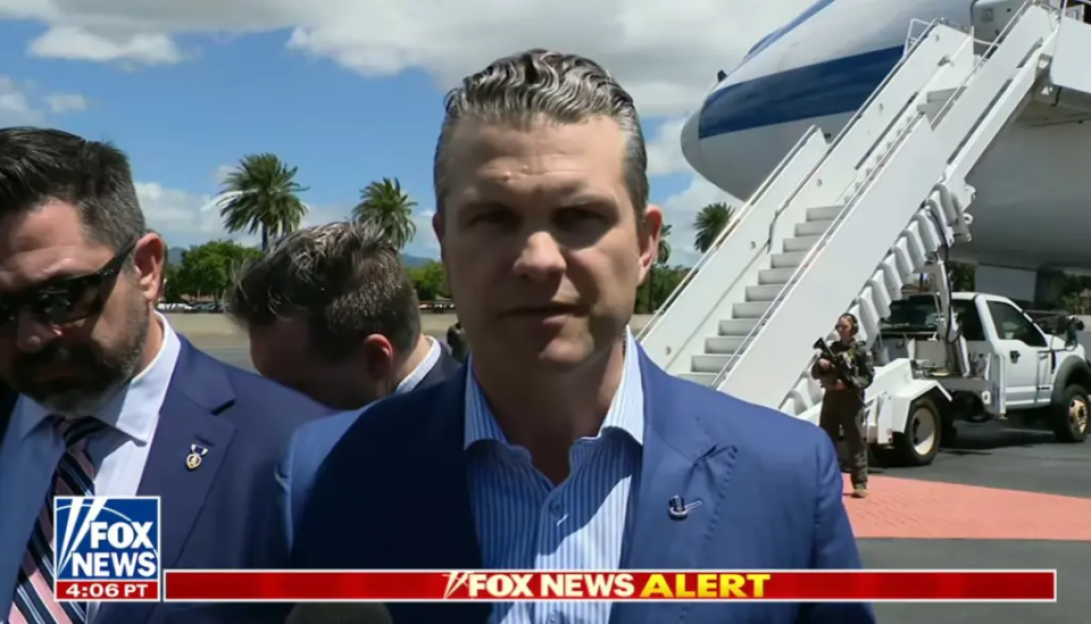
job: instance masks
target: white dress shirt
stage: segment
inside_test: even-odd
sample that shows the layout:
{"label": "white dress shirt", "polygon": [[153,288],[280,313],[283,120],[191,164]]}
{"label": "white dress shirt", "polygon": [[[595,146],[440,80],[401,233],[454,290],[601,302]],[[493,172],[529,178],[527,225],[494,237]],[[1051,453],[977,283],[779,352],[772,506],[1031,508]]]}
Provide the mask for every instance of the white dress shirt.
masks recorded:
{"label": "white dress shirt", "polygon": [[[509,444],[473,374],[466,375],[464,446],[469,460],[471,499],[484,567],[491,569],[580,570],[613,570],[619,568],[630,530],[628,512],[631,493],[638,491],[643,453],[644,397],[638,347],[631,331],[627,330],[624,366],[620,382],[598,435],[577,440],[570,450],[570,476],[556,487],[534,467],[527,449]],[[496,603],[488,623],[493,624],[606,624],[611,616],[611,603],[604,602]]]}
{"label": "white dress shirt", "polygon": [[438,341],[430,337],[426,337],[431,343],[431,347],[425,358],[399,383],[393,394],[400,394],[408,392],[416,388],[437,363],[440,357],[442,348]]}

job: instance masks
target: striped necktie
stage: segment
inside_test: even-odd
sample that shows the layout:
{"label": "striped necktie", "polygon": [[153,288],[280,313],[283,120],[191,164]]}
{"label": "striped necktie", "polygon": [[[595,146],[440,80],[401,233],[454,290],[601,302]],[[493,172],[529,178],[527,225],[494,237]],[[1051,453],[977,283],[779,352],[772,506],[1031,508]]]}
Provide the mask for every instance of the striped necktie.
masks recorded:
{"label": "striped necktie", "polygon": [[52,491],[47,496],[32,533],[20,568],[9,618],[10,624],[85,624],[87,620],[87,603],[59,603],[54,596],[53,496],[89,496],[94,494],[93,480],[95,472],[86,450],[89,437],[104,428],[104,424],[95,418],[66,419],[54,418],[53,422],[65,441],[66,449],[55,472]]}

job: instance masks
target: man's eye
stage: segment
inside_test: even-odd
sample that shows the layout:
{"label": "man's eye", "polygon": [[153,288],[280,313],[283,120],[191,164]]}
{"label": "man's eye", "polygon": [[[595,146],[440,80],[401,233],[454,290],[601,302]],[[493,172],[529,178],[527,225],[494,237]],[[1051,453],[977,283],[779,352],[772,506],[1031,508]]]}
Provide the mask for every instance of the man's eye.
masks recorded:
{"label": "man's eye", "polygon": [[475,215],[471,222],[472,223],[480,223],[501,224],[510,222],[512,217],[509,213],[502,211],[491,211]]}

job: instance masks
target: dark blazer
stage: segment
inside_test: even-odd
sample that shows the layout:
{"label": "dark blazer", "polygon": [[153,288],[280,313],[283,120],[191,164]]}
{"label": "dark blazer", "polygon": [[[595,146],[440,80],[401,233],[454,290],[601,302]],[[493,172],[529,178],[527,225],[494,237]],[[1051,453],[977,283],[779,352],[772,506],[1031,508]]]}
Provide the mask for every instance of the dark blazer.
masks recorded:
{"label": "dark blazer", "polygon": [[[302,395],[261,377],[223,363],[201,352],[180,336],[181,349],[137,494],[161,496],[161,565],[165,568],[283,568],[287,562],[288,549],[276,509],[275,469],[295,428],[330,412]],[[152,604],[104,603],[96,615],[94,624],[143,624],[212,622],[215,611],[212,607],[172,603]],[[187,470],[184,460],[194,442],[209,449],[199,470]],[[5,433],[15,399],[11,392],[7,407],[0,414],[0,437]],[[220,620],[226,624],[235,620],[230,617]]]}
{"label": "dark blazer", "polygon": [[[370,412],[375,403],[364,408],[341,413],[303,427],[295,433],[283,461],[277,469],[277,479],[280,485],[279,497],[281,514],[287,529],[287,541],[291,542],[295,524],[305,505],[310,488],[309,484],[330,451],[364,411]],[[421,391],[439,384],[457,374],[463,367],[441,346],[439,359],[417,385],[413,392]]]}
{"label": "dark blazer", "polygon": [[[641,480],[629,511],[634,528],[622,569],[854,569],[862,566],[842,498],[842,480],[835,451],[827,436],[813,425],[673,377],[658,368],[642,353],[641,361],[645,407],[645,430]],[[294,529],[293,567],[317,569],[401,569],[470,570],[483,568],[472,513],[463,443],[465,375],[461,374],[431,388],[388,399],[369,408],[367,417],[354,420],[319,466],[285,472],[286,488],[293,490],[295,478],[305,482],[296,495],[309,497]],[[855,604],[726,603],[629,603],[616,604],[610,624],[658,624],[684,621],[691,624],[874,624],[871,607]],[[442,604],[388,604],[394,622],[442,622],[446,624],[485,624],[490,606],[482,603]],[[675,495],[704,502],[683,522],[671,521],[665,503]],[[392,500],[405,508],[389,514]]]}

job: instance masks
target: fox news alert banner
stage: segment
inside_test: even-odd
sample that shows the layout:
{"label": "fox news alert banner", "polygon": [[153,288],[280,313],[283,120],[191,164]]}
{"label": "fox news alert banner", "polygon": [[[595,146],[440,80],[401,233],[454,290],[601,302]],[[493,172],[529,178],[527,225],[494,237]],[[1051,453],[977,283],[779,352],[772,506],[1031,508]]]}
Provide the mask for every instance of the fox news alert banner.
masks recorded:
{"label": "fox news alert banner", "polygon": [[156,496],[133,497],[54,497],[54,594],[60,602],[98,602],[107,601],[158,602],[161,598],[160,584],[161,570],[159,551],[160,539],[160,498]]}
{"label": "fox news alert banner", "polygon": [[383,602],[640,601],[916,602],[1056,602],[1056,571],[745,571],[612,571],[608,572],[536,571],[214,571],[170,570],[165,572],[165,600],[184,602],[293,602],[354,600]]}

